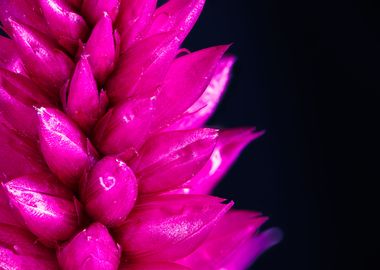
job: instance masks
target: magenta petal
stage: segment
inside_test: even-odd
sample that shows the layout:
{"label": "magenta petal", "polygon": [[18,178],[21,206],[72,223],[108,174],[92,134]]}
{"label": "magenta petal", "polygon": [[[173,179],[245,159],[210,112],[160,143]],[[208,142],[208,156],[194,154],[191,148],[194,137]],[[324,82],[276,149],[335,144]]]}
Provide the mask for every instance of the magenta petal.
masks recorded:
{"label": "magenta petal", "polygon": [[184,184],[182,189],[176,191],[176,193],[209,194],[219,182],[238,157],[240,153],[249,143],[263,134],[263,132],[254,132],[254,128],[237,128],[224,130],[220,134],[219,139],[214,151],[206,164],[194,177]]}
{"label": "magenta petal", "polygon": [[176,36],[174,32],[158,34],[144,40],[139,41],[132,46],[124,53],[120,54],[120,61],[113,74],[106,86],[107,93],[113,103],[119,103],[124,101],[129,97],[137,95],[147,96],[151,96],[158,88],[177,53],[180,44],[180,40]]}
{"label": "magenta petal", "polygon": [[54,252],[50,250],[38,243],[36,238],[28,232],[20,228],[3,224],[0,223],[0,267],[5,270],[12,269],[18,270],[29,269],[50,270],[54,270],[58,269],[57,261]]}
{"label": "magenta petal", "polygon": [[94,166],[81,185],[81,197],[90,216],[104,224],[110,226],[118,225],[126,218],[134,205],[137,197],[137,181],[131,169],[123,162],[113,157],[105,157]]}
{"label": "magenta petal", "polygon": [[204,128],[200,129],[181,131],[175,131],[162,133],[155,135],[148,139],[139,152],[138,156],[131,164],[139,180],[139,187],[140,191],[146,193],[164,191],[177,187],[188,180],[198,172],[206,163],[214,149],[218,136],[218,130]]}
{"label": "magenta petal", "polygon": [[62,86],[69,77],[73,68],[73,61],[65,54],[56,48],[53,43],[40,33],[11,19],[9,19],[7,23],[10,27],[10,34],[17,45],[23,61],[28,72],[32,79],[45,88],[54,90],[58,93],[58,88]]}
{"label": "magenta petal", "polygon": [[133,260],[140,260],[145,262],[152,261],[161,261],[178,259],[187,255],[196,249],[207,236],[210,231],[213,227],[228,210],[232,207],[233,203],[219,198],[203,195],[163,195],[144,200],[142,204],[137,205],[124,224],[116,230],[116,237],[121,245],[127,256]]}
{"label": "magenta petal", "polygon": [[162,85],[157,100],[157,110],[155,120],[154,128],[158,129],[164,127],[171,122],[195,103],[205,90],[210,81],[218,62],[229,46],[227,45],[208,48],[177,58],[172,64]]}
{"label": "magenta petal", "polygon": [[144,142],[150,130],[150,124],[152,120],[155,100],[154,98],[137,98],[135,99],[130,99],[124,103],[116,106],[109,110],[107,114],[102,118],[100,120],[96,126],[94,132],[95,140],[96,144],[101,151],[106,154],[117,154],[131,147],[138,149]]}
{"label": "magenta petal", "polygon": [[39,238],[50,243],[68,239],[75,231],[79,227],[80,213],[80,209],[77,207],[78,203],[72,193],[63,186],[58,180],[51,176],[46,174],[34,174],[16,178],[8,182],[3,185],[9,198],[11,204],[17,208],[29,230]]}
{"label": "magenta petal", "polygon": [[105,12],[100,18],[98,22],[95,26],[85,46],[84,53],[89,55],[89,62],[92,68],[93,73],[96,79],[99,83],[103,83],[107,77],[113,69],[115,62],[115,43],[113,34],[112,21],[109,15]]}
{"label": "magenta petal", "polygon": [[72,188],[76,187],[80,178],[83,173],[95,160],[95,154],[90,143],[76,125],[69,120],[63,113],[55,109],[41,107],[38,111],[40,126],[39,132],[41,151],[51,171],[65,184]]}
{"label": "magenta petal", "polygon": [[79,233],[71,240],[58,250],[57,256],[60,265],[63,270],[117,270],[118,268],[120,257],[120,250],[117,244],[113,240],[106,227],[99,223],[95,223],[90,226]]}
{"label": "magenta petal", "polygon": [[141,33],[149,23],[152,15],[155,9],[157,0],[130,0],[128,1],[122,1],[120,9],[120,15],[118,19],[117,27],[121,34],[121,46],[123,52],[130,46],[135,42],[143,38],[142,37]]}
{"label": "magenta petal", "polygon": [[67,104],[65,109],[67,113],[84,131],[88,132],[96,122],[102,113],[102,108],[100,104],[99,91],[98,93],[97,85],[92,73],[91,68],[86,57],[81,57],[77,65],[70,83],[67,98]]}
{"label": "magenta petal", "polygon": [[67,5],[66,1],[58,0],[39,0],[40,5],[44,14],[44,16],[49,27],[51,32],[59,43],[71,53],[75,53],[79,43],[79,40],[83,40],[86,37],[88,30],[87,24],[81,16],[73,11],[70,6]]}
{"label": "magenta petal", "polygon": [[235,58],[231,56],[226,56],[221,59],[217,65],[213,76],[208,86],[199,99],[178,119],[175,123],[167,128],[171,130],[176,129],[188,129],[201,127],[209,119],[216,109],[217,106],[226,89],[231,76],[232,67],[235,61]]}
{"label": "magenta petal", "polygon": [[158,262],[156,263],[146,263],[128,264],[124,265],[119,268],[119,270],[189,270],[191,269],[182,265],[166,262]]}
{"label": "magenta petal", "polygon": [[[116,20],[119,11],[120,1],[121,0],[83,0],[81,11],[84,15],[86,19],[90,22],[90,24],[94,25],[103,17],[104,13],[108,13],[108,14],[113,22]],[[130,2],[128,1],[123,1],[126,2]]]}
{"label": "magenta petal", "polygon": [[0,224],[5,224],[20,227],[25,227],[25,226],[21,217],[10,204],[8,197],[3,188],[0,188]]}
{"label": "magenta petal", "polygon": [[12,72],[24,75],[26,75],[26,72],[20,56],[16,48],[16,45],[13,40],[0,36],[0,67]]}

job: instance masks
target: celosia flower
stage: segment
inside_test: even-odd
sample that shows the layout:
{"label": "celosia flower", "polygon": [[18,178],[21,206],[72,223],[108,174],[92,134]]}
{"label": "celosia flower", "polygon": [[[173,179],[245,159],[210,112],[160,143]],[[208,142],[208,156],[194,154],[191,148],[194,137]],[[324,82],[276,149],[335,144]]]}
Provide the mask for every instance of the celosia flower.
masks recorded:
{"label": "celosia flower", "polygon": [[170,0],[157,8],[156,0],[2,0],[0,4],[0,20],[3,28],[9,37],[0,38],[0,269],[13,269],[74,269],[130,269],[134,270],[165,269],[246,269],[258,255],[278,241],[279,236],[276,230],[259,231],[259,227],[268,219],[257,212],[230,210],[234,202],[209,195],[245,146],[263,133],[251,128],[238,128],[221,130],[203,127],[215,109],[228,84],[235,57],[224,55],[230,45],[217,46],[194,52],[185,52],[180,46],[198,18],[205,0]]}

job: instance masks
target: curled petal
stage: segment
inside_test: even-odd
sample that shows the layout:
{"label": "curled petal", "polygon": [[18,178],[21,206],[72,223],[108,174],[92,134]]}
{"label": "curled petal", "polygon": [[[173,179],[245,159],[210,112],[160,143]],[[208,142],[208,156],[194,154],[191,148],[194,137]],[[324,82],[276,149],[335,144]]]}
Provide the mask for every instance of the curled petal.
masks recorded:
{"label": "curled petal", "polygon": [[134,205],[137,197],[137,181],[131,169],[123,162],[113,157],[105,157],[94,166],[81,185],[81,197],[85,205],[87,212],[95,219],[106,225],[112,226],[117,225],[124,221]]}
{"label": "curled petal", "polygon": [[80,219],[80,211],[79,204],[70,191],[65,188],[58,180],[51,176],[46,174],[34,174],[16,178],[4,184],[3,185],[9,198],[11,204],[17,208],[29,230],[39,238],[47,243],[51,243],[68,239],[75,231],[78,228]]}
{"label": "curled petal", "polygon": [[189,270],[191,269],[185,266],[173,263],[165,262],[158,262],[156,263],[144,263],[128,264],[124,265],[119,268],[119,270]]}
{"label": "curled petal", "polygon": [[86,57],[81,57],[80,61],[78,62],[69,86],[66,106],[64,106],[67,113],[83,130],[88,132],[93,126],[103,112],[97,87],[97,85],[92,73],[91,68]]}
{"label": "curled petal", "polygon": [[226,45],[209,48],[177,58],[171,66],[162,85],[157,98],[157,108],[154,126],[155,129],[160,129],[171,123],[182,114],[197,101],[204,91],[209,83],[216,67],[220,59],[229,46]]}
{"label": "curled petal", "polygon": [[24,75],[26,75],[26,72],[20,56],[15,46],[16,46],[13,40],[0,36],[0,67],[12,72]]}
{"label": "curled petal", "polygon": [[214,74],[208,86],[201,96],[179,119],[173,124],[167,128],[171,130],[187,129],[196,128],[200,127],[205,124],[214,112],[218,104],[226,89],[230,79],[232,67],[235,61],[235,58],[231,56],[226,56],[221,59],[218,63],[215,70]]}
{"label": "curled petal", "polygon": [[216,185],[217,185],[224,175],[233,164],[235,160],[239,157],[240,152],[253,140],[261,136],[264,132],[254,132],[254,128],[237,128],[224,130],[220,134],[218,142],[210,158],[202,169],[192,178],[188,182],[184,184],[182,189],[175,191],[175,193],[207,194],[211,192]]}
{"label": "curled petal", "polygon": [[127,100],[125,103],[116,106],[109,110],[105,116],[101,118],[96,127],[94,133],[96,144],[101,151],[106,154],[117,154],[131,147],[138,149],[144,142],[150,130],[150,124],[153,117],[155,102],[155,98],[136,98]]}
{"label": "curled petal", "polygon": [[0,265],[1,269],[21,269],[57,270],[58,268],[58,264],[54,252],[51,250],[38,243],[35,237],[27,231],[21,228],[7,225],[0,223]]}
{"label": "curled petal", "polygon": [[213,227],[228,210],[232,207],[232,203],[219,198],[203,195],[163,195],[144,200],[144,202],[136,206],[124,224],[116,229],[116,238],[121,245],[127,256],[133,260],[148,262],[151,261],[168,261],[181,258],[187,255],[196,249],[207,236],[210,231]]}
{"label": "curled petal", "polygon": [[49,26],[51,32],[59,43],[71,53],[75,53],[78,46],[80,40],[84,40],[87,34],[88,30],[87,24],[81,16],[73,11],[69,5],[67,5],[66,1],[58,0],[39,0],[40,5],[44,14],[46,21]]}
{"label": "curled petal", "polygon": [[54,46],[54,44],[43,35],[29,27],[17,22],[12,19],[8,19],[7,23],[10,29],[10,35],[17,45],[23,61],[28,72],[32,79],[45,88],[54,91],[58,93],[58,88],[62,86],[69,77],[74,66],[72,60],[65,54]]}
{"label": "curled petal", "polygon": [[89,62],[92,68],[94,76],[99,83],[104,83],[106,78],[110,73],[113,69],[115,62],[115,43],[113,34],[112,21],[109,15],[106,12],[99,20],[95,26],[87,42],[85,47],[84,54],[88,54],[89,58]]}
{"label": "curled petal", "polygon": [[90,226],[79,233],[71,240],[62,247],[58,249],[57,257],[60,265],[63,270],[88,270],[92,269],[103,270],[117,270],[120,259],[120,250],[117,244],[113,241],[112,237],[107,230],[107,228],[99,223],[95,223]]}
{"label": "curled petal", "polygon": [[106,89],[112,103],[119,103],[134,95],[150,96],[157,90],[172,62],[177,53],[181,41],[176,36],[174,32],[158,34],[146,39],[137,42],[124,53],[120,54],[120,59],[114,73],[106,85]]}
{"label": "curled petal", "polygon": [[73,123],[61,112],[56,109],[42,107],[38,109],[38,115],[40,122],[39,134],[41,150],[44,157],[51,171],[65,184],[72,188],[76,187],[80,178],[85,170],[94,163],[96,155],[93,148],[87,139],[74,123]]}
{"label": "curled petal", "polygon": [[[115,21],[119,11],[120,4],[120,0],[83,0],[81,11],[89,22],[90,24],[95,25],[102,17],[104,13],[108,13],[110,17],[113,22]],[[130,2],[128,1],[123,1],[126,2]]]}
{"label": "curled petal", "polygon": [[204,128],[192,130],[167,132],[155,135],[146,142],[141,149],[138,156],[131,164],[139,180],[139,190],[145,193],[164,191],[177,187],[188,180],[198,172],[206,163],[214,149],[218,136],[218,130]]}

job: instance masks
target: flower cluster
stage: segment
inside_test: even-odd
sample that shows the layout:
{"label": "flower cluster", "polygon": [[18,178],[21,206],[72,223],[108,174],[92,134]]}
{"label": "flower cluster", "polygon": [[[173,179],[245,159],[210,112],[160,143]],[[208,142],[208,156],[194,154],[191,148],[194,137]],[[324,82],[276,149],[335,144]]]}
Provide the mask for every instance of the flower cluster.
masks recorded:
{"label": "flower cluster", "polygon": [[198,18],[205,0],[171,0],[157,8],[156,0],[1,0],[0,5],[0,22],[8,37],[0,37],[0,269],[10,270],[37,269],[41,270],[60,269],[66,270],[95,269],[146,269],[245,269],[262,252],[279,240],[275,230],[257,231],[267,218],[253,211],[230,210],[234,202],[209,195],[244,147],[261,134],[252,128],[216,129],[203,127],[224,93],[235,57],[224,55],[229,45],[217,46],[194,52],[185,51],[179,47]]}

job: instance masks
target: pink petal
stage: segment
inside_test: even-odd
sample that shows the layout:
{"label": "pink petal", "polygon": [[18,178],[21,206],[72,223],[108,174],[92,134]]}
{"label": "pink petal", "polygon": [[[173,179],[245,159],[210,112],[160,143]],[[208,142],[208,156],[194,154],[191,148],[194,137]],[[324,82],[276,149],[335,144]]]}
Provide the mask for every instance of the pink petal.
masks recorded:
{"label": "pink petal", "polygon": [[84,180],[81,186],[82,201],[84,202],[87,212],[92,217],[96,220],[106,225],[111,226],[117,225],[124,221],[134,205],[137,197],[137,181],[131,169],[123,162],[113,157],[106,157],[96,163],[96,164]]}
{"label": "pink petal", "polygon": [[38,115],[40,122],[40,127],[39,132],[41,151],[51,171],[65,184],[72,188],[76,187],[80,178],[83,173],[95,160],[95,154],[93,148],[90,143],[76,125],[69,120],[63,113],[56,109],[41,107],[38,111]]}
{"label": "pink petal", "polygon": [[40,33],[9,18],[7,23],[10,29],[10,33],[9,33],[17,45],[23,61],[28,72],[32,79],[42,86],[47,89],[51,89],[54,93],[58,93],[58,88],[64,84],[70,76],[73,66],[72,60],[65,54],[56,48],[53,43]]}
{"label": "pink petal", "polygon": [[155,263],[146,263],[128,264],[124,265],[119,268],[119,270],[190,270],[190,268],[177,264],[166,262],[159,262]]}
{"label": "pink petal", "polygon": [[[113,22],[116,20],[119,10],[120,4],[120,0],[83,0],[81,11],[81,12],[89,22],[90,24],[94,25],[102,18],[104,13],[108,13],[110,17]],[[129,2],[127,1],[122,1],[125,2]]]}
{"label": "pink petal", "polygon": [[124,101],[129,97],[137,95],[150,96],[156,91],[163,79],[170,65],[177,53],[181,40],[179,40],[174,32],[158,34],[144,40],[137,42],[124,53],[120,55],[119,63],[115,69],[115,72],[107,83],[106,87],[107,93],[113,103],[119,103]]}
{"label": "pink petal", "polygon": [[188,182],[184,184],[182,189],[177,190],[175,193],[207,194],[211,192],[218,183],[233,164],[235,160],[239,157],[240,152],[253,140],[261,136],[264,132],[254,132],[254,128],[237,128],[233,129],[229,129],[221,131],[219,139],[214,151],[205,166],[192,178]]}
{"label": "pink petal", "polygon": [[204,91],[209,83],[216,67],[220,59],[229,46],[224,45],[209,48],[177,58],[171,66],[163,83],[157,98],[157,110],[155,119],[154,128],[159,129],[165,127],[194,104]]}
{"label": "pink petal", "polygon": [[141,192],[148,193],[169,190],[180,185],[188,180],[198,172],[205,164],[214,150],[218,136],[218,130],[204,128],[192,130],[167,132],[155,135],[148,140],[141,149],[137,158],[131,162],[132,166],[139,180],[139,188]]}
{"label": "pink petal", "polygon": [[26,75],[26,72],[20,56],[16,48],[15,42],[10,39],[0,36],[0,67],[12,72],[24,75]]}
{"label": "pink petal", "polygon": [[94,76],[99,83],[103,83],[107,77],[113,69],[115,62],[115,43],[113,34],[112,21],[109,15],[105,12],[100,18],[93,30],[85,46],[84,53],[89,55],[89,62],[93,71]]}
{"label": "pink petal", "polygon": [[77,65],[70,83],[67,98],[67,104],[65,109],[69,117],[75,121],[83,130],[87,132],[91,129],[103,112],[103,108],[102,108],[96,82],[92,73],[91,68],[86,57],[82,56],[77,64]]}
{"label": "pink petal", "polygon": [[121,245],[126,254],[127,258],[146,262],[153,261],[161,261],[178,259],[187,255],[196,249],[207,236],[211,229],[229,209],[234,204],[219,198],[203,195],[165,195],[145,199],[144,202],[136,206],[124,224],[116,230],[116,238]]}
{"label": "pink petal", "polygon": [[26,269],[53,270],[58,269],[58,265],[53,251],[48,249],[37,242],[37,239],[27,231],[21,228],[16,227],[3,224],[0,224],[0,266],[2,270],[15,269],[19,270]]}
{"label": "pink petal", "polygon": [[120,14],[117,25],[119,30],[121,34],[121,44],[123,52],[130,46],[135,42],[142,39],[141,33],[149,23],[152,15],[155,10],[157,0],[130,0],[128,1],[122,1],[120,8]]}
{"label": "pink petal", "polygon": [[107,230],[107,228],[99,223],[95,223],[90,226],[79,233],[70,241],[61,248],[58,251],[57,257],[60,265],[63,270],[117,270],[118,268],[120,257],[120,250],[117,244],[113,241],[112,237]]}
{"label": "pink petal", "polygon": [[109,110],[105,116],[100,119],[94,130],[94,139],[99,149],[106,154],[116,154],[121,152],[130,147],[137,149],[143,144],[150,130],[150,124],[154,113],[155,99],[153,98],[137,98],[128,100],[124,103],[116,106]]}
{"label": "pink petal", "polygon": [[221,59],[218,63],[215,70],[214,74],[208,86],[199,99],[178,119],[175,123],[167,128],[171,130],[186,129],[197,128],[203,126],[215,111],[218,104],[226,89],[230,79],[233,63],[235,62],[235,58],[231,56],[226,56]]}
{"label": "pink petal", "polygon": [[24,227],[23,221],[20,215],[19,216],[16,210],[10,205],[8,197],[3,188],[0,188],[0,224],[5,224],[20,227]]}
{"label": "pink petal", "polygon": [[34,174],[16,178],[8,182],[3,185],[9,198],[11,204],[16,207],[23,218],[28,229],[39,238],[50,243],[67,239],[75,232],[79,225],[80,217],[80,210],[78,207],[79,202],[75,198],[70,191],[65,188],[58,180],[51,176],[46,174]]}
{"label": "pink petal", "polygon": [[71,53],[74,54],[78,46],[80,40],[85,40],[88,30],[87,24],[81,16],[73,11],[71,7],[67,5],[66,1],[58,0],[39,0],[40,5],[44,14],[45,20],[49,27],[51,32],[57,41],[65,48]]}

